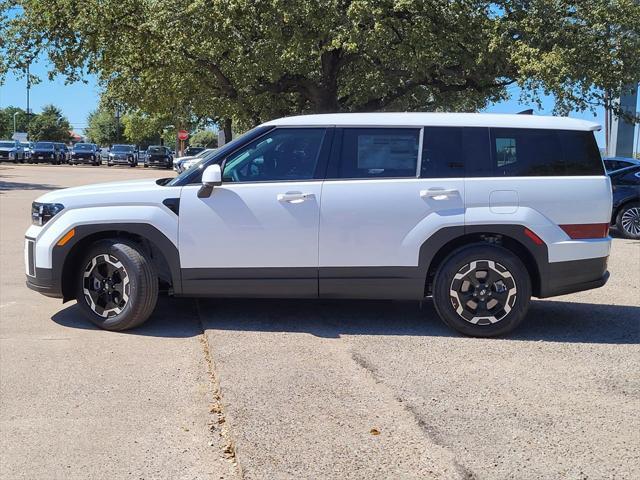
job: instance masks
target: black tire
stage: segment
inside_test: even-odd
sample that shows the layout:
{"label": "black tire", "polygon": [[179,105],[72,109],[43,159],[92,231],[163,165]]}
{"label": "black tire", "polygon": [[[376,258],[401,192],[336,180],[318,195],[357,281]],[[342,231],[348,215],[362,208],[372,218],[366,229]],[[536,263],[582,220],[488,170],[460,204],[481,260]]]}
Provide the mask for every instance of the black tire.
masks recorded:
{"label": "black tire", "polygon": [[624,205],[618,212],[616,219],[616,226],[618,231],[623,237],[636,240],[640,239],[640,202],[631,202]]}
{"label": "black tire", "polygon": [[[478,243],[463,247],[453,252],[441,263],[434,278],[433,299],[436,311],[445,324],[466,335],[477,337],[489,337],[503,335],[515,329],[525,317],[530,302],[531,292],[531,281],[528,271],[521,261],[510,251],[502,247]],[[455,297],[450,291],[456,292]]]}
{"label": "black tire", "polygon": [[[83,257],[78,269],[76,297],[78,304],[83,312],[91,322],[104,329],[114,331],[120,331],[133,328],[145,322],[154,310],[158,295],[158,278],[153,264],[139,247],[128,241],[117,239],[99,240],[92,245]],[[106,279],[101,282],[98,278]],[[103,258],[107,254],[108,260]],[[102,285],[98,289],[95,285]]]}

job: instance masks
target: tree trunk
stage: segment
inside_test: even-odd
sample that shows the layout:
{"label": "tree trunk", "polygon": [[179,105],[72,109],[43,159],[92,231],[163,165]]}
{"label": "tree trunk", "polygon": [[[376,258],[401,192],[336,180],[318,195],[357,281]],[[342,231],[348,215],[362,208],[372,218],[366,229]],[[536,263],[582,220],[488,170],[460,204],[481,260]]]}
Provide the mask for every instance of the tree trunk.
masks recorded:
{"label": "tree trunk", "polygon": [[232,119],[228,118],[225,118],[223,122],[224,140],[226,144],[232,140]]}

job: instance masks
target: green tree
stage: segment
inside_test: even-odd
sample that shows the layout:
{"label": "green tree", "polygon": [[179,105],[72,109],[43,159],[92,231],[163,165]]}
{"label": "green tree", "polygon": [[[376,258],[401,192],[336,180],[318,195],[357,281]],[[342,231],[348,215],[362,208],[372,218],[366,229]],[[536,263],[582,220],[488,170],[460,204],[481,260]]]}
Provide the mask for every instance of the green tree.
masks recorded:
{"label": "green tree", "polygon": [[14,132],[14,115],[16,112],[15,118],[16,132],[26,132],[27,130],[28,119],[26,113],[26,111],[18,107],[9,106],[9,107],[0,110],[0,139],[7,139],[11,138]]}
{"label": "green tree", "polygon": [[60,142],[68,142],[70,139],[70,133],[71,127],[67,118],[63,116],[61,110],[53,105],[46,105],[40,114],[34,115],[29,124],[29,138],[35,141],[44,140]]}
{"label": "green tree", "polygon": [[216,148],[218,145],[218,136],[214,131],[210,130],[200,130],[192,135],[189,140],[190,145],[211,148]]}
{"label": "green tree", "polygon": [[509,95],[509,85],[523,86],[523,101],[538,103],[544,94],[554,94],[557,113],[589,109],[607,104],[640,77],[640,3],[636,0],[510,0],[493,1],[463,0],[199,0],[186,4],[167,0],[146,1],[142,0],[22,0],[23,15],[4,21],[4,65],[20,71],[28,58],[45,53],[56,71],[75,81],[87,71],[98,74],[107,98],[137,110],[186,120],[194,117],[217,121],[229,136],[232,118],[243,128],[277,116],[310,112],[398,110],[443,110],[474,111]]}
{"label": "green tree", "polygon": [[90,142],[95,143],[102,146],[106,146],[121,141],[122,133],[122,128],[113,112],[103,107],[101,107],[90,113],[88,117],[88,125],[85,131],[85,135]]}
{"label": "green tree", "polygon": [[162,116],[154,115],[149,115],[136,111],[123,116],[124,135],[130,143],[141,145],[159,144],[163,135],[169,137],[168,133],[175,135],[175,129],[172,124],[173,120],[167,115]]}

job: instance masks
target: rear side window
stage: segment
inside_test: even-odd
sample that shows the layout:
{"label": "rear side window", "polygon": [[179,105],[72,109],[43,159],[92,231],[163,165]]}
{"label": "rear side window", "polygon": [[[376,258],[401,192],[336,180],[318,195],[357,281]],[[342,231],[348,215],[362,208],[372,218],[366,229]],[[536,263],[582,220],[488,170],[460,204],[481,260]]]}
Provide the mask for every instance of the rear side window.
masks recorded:
{"label": "rear side window", "polygon": [[574,131],[559,131],[557,134],[561,141],[566,167],[566,175],[601,175],[605,174],[599,149],[594,136],[592,132]]}
{"label": "rear side window", "polygon": [[492,175],[489,132],[489,128],[473,127],[425,127],[424,131],[420,178],[451,178],[469,176],[488,176]]}
{"label": "rear side window", "polygon": [[561,131],[538,129],[508,129],[492,128],[491,133],[492,167],[495,176],[558,176],[581,175],[602,175],[604,171],[599,152],[592,132],[572,131]]}
{"label": "rear side window", "polygon": [[340,160],[337,173],[337,178],[381,178],[416,177],[419,142],[419,129],[370,128],[366,129],[347,129],[343,131],[342,145],[340,151]]}

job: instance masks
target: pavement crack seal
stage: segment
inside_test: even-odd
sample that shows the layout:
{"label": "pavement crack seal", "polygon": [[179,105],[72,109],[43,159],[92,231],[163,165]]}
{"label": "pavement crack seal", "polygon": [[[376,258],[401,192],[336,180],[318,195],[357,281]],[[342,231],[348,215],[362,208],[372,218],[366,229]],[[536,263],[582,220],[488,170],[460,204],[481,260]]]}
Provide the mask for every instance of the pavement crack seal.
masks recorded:
{"label": "pavement crack seal", "polygon": [[[223,406],[222,395],[220,389],[220,385],[216,375],[209,343],[207,339],[201,313],[200,302],[196,299],[196,307],[198,318],[202,331],[199,339],[202,346],[204,356],[211,386],[212,395],[209,410],[211,417],[208,423],[209,430],[212,436],[209,446],[217,446],[222,449],[223,456],[235,467],[239,478],[243,478],[243,472],[236,455],[236,451],[235,442],[232,435],[229,423],[227,422]],[[217,431],[218,436],[214,435]]]}
{"label": "pavement crack seal", "polygon": [[386,386],[378,374],[378,369],[362,355],[355,351],[351,350],[351,357],[357,365],[367,372],[376,383],[386,388],[390,393],[395,401],[408,413],[409,413],[425,436],[432,442],[451,453],[454,467],[460,477],[465,480],[477,480],[478,478],[474,472],[458,462],[453,451],[449,447],[442,439],[436,430],[425,422],[420,416],[413,406],[404,401],[390,389]]}

